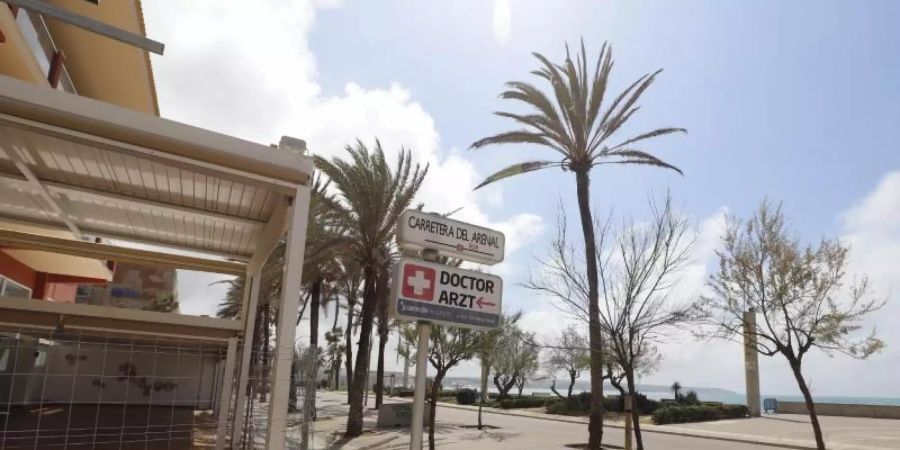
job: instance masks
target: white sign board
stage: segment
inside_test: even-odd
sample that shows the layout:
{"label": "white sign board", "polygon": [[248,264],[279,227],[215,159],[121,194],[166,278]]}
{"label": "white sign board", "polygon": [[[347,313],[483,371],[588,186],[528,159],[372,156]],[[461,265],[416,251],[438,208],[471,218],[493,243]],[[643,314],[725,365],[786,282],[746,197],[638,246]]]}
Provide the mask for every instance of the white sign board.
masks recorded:
{"label": "white sign board", "polygon": [[391,317],[403,320],[424,320],[458,327],[488,329],[496,327],[500,324],[502,288],[502,279],[494,275],[411,259],[401,259],[395,272],[391,299]]}
{"label": "white sign board", "polygon": [[397,242],[402,247],[416,250],[433,249],[446,256],[454,257],[484,264],[494,264],[503,261],[504,255],[505,237],[501,232],[449,219],[439,215],[426,213],[414,210],[407,210],[401,217],[398,225]]}

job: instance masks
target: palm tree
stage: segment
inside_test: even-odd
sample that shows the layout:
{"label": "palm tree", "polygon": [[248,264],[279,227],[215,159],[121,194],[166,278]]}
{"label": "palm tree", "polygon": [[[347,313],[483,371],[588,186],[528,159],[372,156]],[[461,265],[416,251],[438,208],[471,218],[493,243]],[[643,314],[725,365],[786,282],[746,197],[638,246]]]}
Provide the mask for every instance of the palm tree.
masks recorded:
{"label": "palm tree", "polygon": [[681,398],[680,391],[682,390],[682,386],[679,381],[675,381],[671,386],[670,389],[673,391],[676,403],[680,403],[681,402]]}
{"label": "palm tree", "polygon": [[346,432],[347,436],[357,436],[362,433],[363,417],[363,396],[368,368],[368,351],[378,297],[377,286],[378,268],[387,262],[383,251],[394,238],[397,222],[401,214],[411,203],[427,172],[428,167],[413,166],[409,150],[401,149],[393,169],[387,162],[380,142],[376,140],[375,148],[371,150],[361,141],[346,147],[349,159],[314,157],[317,168],[330,179],[339,194],[338,198],[326,200],[338,221],[345,228],[350,239],[349,251],[363,272],[363,298],[359,344],[352,382],[350,386],[350,408]]}
{"label": "palm tree", "polygon": [[348,387],[348,397],[347,402],[350,402],[349,386],[351,382],[353,371],[353,359],[352,340],[355,329],[354,324],[362,279],[358,264],[351,258],[346,256],[341,258],[341,265],[342,270],[337,282],[339,294],[344,297],[347,311],[345,332],[344,336],[345,340],[344,348],[345,356],[345,368]]}
{"label": "palm tree", "polygon": [[613,136],[639,108],[636,103],[661,71],[641,76],[604,108],[608,81],[613,64],[611,46],[604,43],[593,72],[589,71],[583,42],[574,62],[566,45],[566,60],[561,64],[555,64],[539,53],[534,53],[541,66],[531,73],[550,84],[553,100],[532,84],[519,81],[509,82],[500,97],[521,102],[531,109],[526,113],[495,112],[498,116],[511,119],[523,127],[475,141],[471,147],[478,148],[494,144],[536,144],[554,151],[558,159],[531,161],[512,165],[490,176],[476,188],[519,174],[549,168],[561,168],[574,174],[583,235],[588,283],[589,340],[592,349],[591,368],[591,406],[589,430],[589,448],[599,450],[602,439],[603,425],[602,379],[603,375],[602,334],[599,320],[598,281],[595,238],[590,203],[590,171],[597,166],[607,164],[634,164],[656,166],[681,172],[678,168],[636,147],[638,143],[655,137],[686,131],[682,128],[659,128],[616,143],[611,142]]}
{"label": "palm tree", "polygon": [[385,355],[386,344],[389,338],[391,320],[389,317],[389,286],[390,272],[394,262],[394,258],[390,254],[390,249],[383,249],[383,253],[386,255],[384,264],[379,267],[378,274],[376,291],[377,303],[376,309],[377,323],[377,333],[379,337],[376,371],[375,390],[375,409],[379,409],[383,403],[384,383]]}

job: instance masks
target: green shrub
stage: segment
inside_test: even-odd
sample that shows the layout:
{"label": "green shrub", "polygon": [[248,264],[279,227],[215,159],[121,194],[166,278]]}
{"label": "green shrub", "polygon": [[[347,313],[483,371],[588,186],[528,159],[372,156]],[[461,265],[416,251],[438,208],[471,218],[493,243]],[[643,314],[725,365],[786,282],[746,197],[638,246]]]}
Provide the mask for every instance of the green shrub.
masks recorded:
{"label": "green shrub", "polygon": [[[635,396],[635,405],[632,405],[643,415],[647,415],[651,414],[660,406],[660,402],[647,398],[645,394],[637,393]],[[607,411],[616,412],[624,412],[624,399],[619,395],[604,396],[604,407]]]}
{"label": "green shrub", "polygon": [[500,408],[505,409],[530,408],[541,407],[546,406],[549,399],[542,397],[518,397],[514,398],[510,398],[498,401]]}
{"label": "green shrub", "polygon": [[699,405],[700,401],[696,391],[690,390],[681,398],[681,403],[685,405]]}
{"label": "green shrub", "polygon": [[747,416],[748,410],[746,406],[742,405],[680,405],[672,406],[666,405],[653,412],[652,419],[653,423],[659,425],[677,423],[684,423],[706,421],[712,421],[727,418],[742,418]]}
{"label": "green shrub", "polygon": [[720,405],[723,414],[723,418],[745,418],[749,416],[749,408],[745,405]]}
{"label": "green shrub", "polygon": [[547,414],[570,415],[576,416],[579,415],[587,415],[590,410],[590,393],[581,393],[570,398],[550,400],[546,407]]}
{"label": "green shrub", "polygon": [[456,402],[461,405],[473,405],[477,402],[478,398],[478,394],[476,390],[464,388],[458,391],[456,395]]}

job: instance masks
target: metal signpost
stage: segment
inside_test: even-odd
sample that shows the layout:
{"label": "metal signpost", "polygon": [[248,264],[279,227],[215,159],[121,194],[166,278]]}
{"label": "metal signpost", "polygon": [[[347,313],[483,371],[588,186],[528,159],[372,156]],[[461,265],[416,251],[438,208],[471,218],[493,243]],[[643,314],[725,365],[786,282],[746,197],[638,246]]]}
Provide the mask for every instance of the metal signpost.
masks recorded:
{"label": "metal signpost", "polygon": [[440,215],[413,210],[407,210],[401,217],[398,225],[397,240],[401,247],[417,250],[433,249],[444,256],[448,256],[488,265],[499,263],[504,260],[505,238],[501,232],[446,218]]}
{"label": "metal signpost", "polygon": [[423,260],[404,258],[398,263],[392,282],[390,313],[392,317],[402,320],[416,320],[418,333],[415,388],[411,429],[410,450],[421,450],[423,443],[423,424],[425,404],[425,384],[427,373],[427,356],[432,322],[449,326],[480,329],[491,329],[498,326],[501,319],[502,279],[496,276],[436,263],[440,255],[491,265],[500,262],[504,259],[505,237],[501,232],[449,219],[439,215],[408,209],[401,217],[398,225],[397,242],[401,248],[421,251]]}

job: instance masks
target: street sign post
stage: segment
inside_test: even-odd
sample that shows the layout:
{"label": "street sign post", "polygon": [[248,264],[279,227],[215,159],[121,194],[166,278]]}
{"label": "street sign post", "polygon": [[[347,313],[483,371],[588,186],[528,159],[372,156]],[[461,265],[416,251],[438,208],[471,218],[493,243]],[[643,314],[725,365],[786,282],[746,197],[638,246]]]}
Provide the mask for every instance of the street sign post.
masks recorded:
{"label": "street sign post", "polygon": [[491,329],[499,325],[502,307],[502,279],[494,275],[411,259],[401,259],[396,268],[391,298],[391,315],[395,318],[403,320],[424,320],[451,326],[482,329]]}
{"label": "street sign post", "polygon": [[415,210],[406,210],[402,216],[398,225],[397,242],[402,247],[417,250],[432,249],[438,251],[442,255],[490,265],[502,262],[504,258],[505,236],[501,232],[450,219],[439,215],[427,213]]}
{"label": "street sign post", "polygon": [[418,340],[417,344],[416,373],[410,445],[410,450],[421,450],[423,443],[423,427],[426,368],[432,322],[463,328],[491,329],[499,326],[502,308],[502,279],[496,276],[436,263],[440,255],[491,265],[504,261],[505,236],[497,231],[449,219],[444,216],[408,209],[401,217],[397,230],[397,244],[404,249],[421,251],[423,260],[403,258],[399,262],[393,276],[390,300],[390,315],[396,319],[417,321]]}

